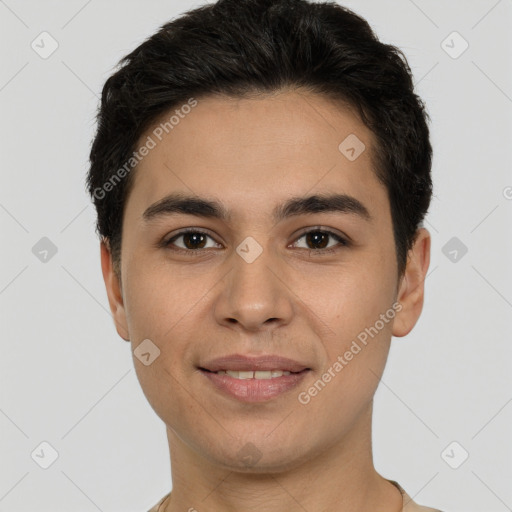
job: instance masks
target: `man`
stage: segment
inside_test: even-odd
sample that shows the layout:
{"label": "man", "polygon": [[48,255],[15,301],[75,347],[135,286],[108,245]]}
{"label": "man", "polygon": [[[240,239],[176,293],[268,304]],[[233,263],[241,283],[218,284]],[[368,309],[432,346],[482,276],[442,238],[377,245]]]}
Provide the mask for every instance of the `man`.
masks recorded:
{"label": "man", "polygon": [[172,492],[162,498],[151,511],[275,511],[289,510],[361,512],[434,511],[414,503],[399,484],[378,474],[373,465],[371,434],[373,397],[386,364],[392,336],[404,336],[412,330],[421,312],[430,252],[430,234],[421,225],[430,203],[432,151],[423,103],[415,94],[407,61],[398,48],[380,43],[365,20],[341,6],[296,0],[221,0],[215,4],[199,8],[167,24],[125,58],[104,86],[96,136],[92,147],[88,186],[97,210],[103,274],[117,333],[132,344],[136,372],[147,400],[167,427],[172,473]]}

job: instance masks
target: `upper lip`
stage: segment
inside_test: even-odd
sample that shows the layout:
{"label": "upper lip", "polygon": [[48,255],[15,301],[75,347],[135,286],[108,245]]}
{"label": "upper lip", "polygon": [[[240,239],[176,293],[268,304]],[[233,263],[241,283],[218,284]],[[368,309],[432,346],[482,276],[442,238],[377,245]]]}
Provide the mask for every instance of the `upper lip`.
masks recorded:
{"label": "upper lip", "polygon": [[230,355],[211,360],[199,366],[199,368],[215,372],[222,370],[241,371],[262,371],[277,370],[295,372],[299,372],[309,368],[308,366],[291,359],[275,355],[267,355],[255,357],[237,354]]}

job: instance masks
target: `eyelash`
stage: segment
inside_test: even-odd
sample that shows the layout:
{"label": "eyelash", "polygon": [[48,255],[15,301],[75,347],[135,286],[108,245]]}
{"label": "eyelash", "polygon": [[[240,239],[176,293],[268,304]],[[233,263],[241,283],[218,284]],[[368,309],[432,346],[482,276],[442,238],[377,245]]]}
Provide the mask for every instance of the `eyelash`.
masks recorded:
{"label": "eyelash", "polygon": [[[316,227],[301,233],[297,238],[294,243],[310,233],[321,233],[329,236],[335,239],[340,244],[334,248],[333,247],[321,249],[311,249],[299,248],[301,249],[309,251],[309,253],[318,253],[329,254],[334,253],[344,247],[348,247],[350,245],[349,241],[336,233],[320,227]],[[178,247],[171,247],[172,243],[182,236],[190,233],[204,235],[210,237],[213,241],[213,237],[209,233],[197,228],[188,228],[181,231],[169,239],[163,240],[161,246],[175,252],[182,253],[193,256],[199,256],[205,249],[185,249]]]}

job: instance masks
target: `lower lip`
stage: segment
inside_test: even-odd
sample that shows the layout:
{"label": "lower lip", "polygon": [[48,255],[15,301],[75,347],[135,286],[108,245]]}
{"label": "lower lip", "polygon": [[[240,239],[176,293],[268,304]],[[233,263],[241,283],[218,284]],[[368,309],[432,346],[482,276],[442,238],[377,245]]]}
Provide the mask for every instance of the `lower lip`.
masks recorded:
{"label": "lower lip", "polygon": [[296,387],[302,381],[309,370],[304,370],[298,373],[293,373],[270,379],[237,379],[227,375],[220,375],[216,373],[200,370],[217,389],[243,402],[261,402],[269,400],[278,396]]}

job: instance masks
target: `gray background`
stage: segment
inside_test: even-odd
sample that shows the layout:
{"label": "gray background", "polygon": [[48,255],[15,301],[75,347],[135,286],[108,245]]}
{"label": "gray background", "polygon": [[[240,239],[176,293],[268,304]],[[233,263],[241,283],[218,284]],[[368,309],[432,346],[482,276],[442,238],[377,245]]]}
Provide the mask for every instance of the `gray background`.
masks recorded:
{"label": "gray background", "polygon": [[[167,20],[200,3],[188,1],[40,1],[0,0],[0,36],[2,63],[0,71],[1,143],[0,223],[2,236],[0,279],[1,343],[0,372],[0,511],[145,511],[170,489],[170,471],[165,427],[146,401],[135,375],[129,347],[115,333],[100,271],[99,245],[94,233],[95,213],[83,186],[99,93],[116,62]],[[393,340],[390,357],[375,399],[374,448],[376,469],[385,477],[397,480],[417,502],[455,512],[512,510],[512,381],[511,376],[512,342],[512,239],[511,234],[512,204],[511,139],[512,131],[512,0],[435,1],[417,0],[343,2],[368,20],[382,40],[403,48],[432,119],[435,195],[426,225],[433,237],[431,268],[426,283],[426,303],[419,323],[409,336]],[[31,42],[50,50],[51,40],[38,35],[45,30],[58,42],[58,49],[45,60],[31,48]],[[39,466],[52,461],[44,440],[58,452],[58,458],[47,470]],[[58,250],[43,259],[46,236]],[[470,45],[457,59],[464,42],[451,32],[457,31]],[[455,470],[461,459],[465,449],[470,457]]]}

